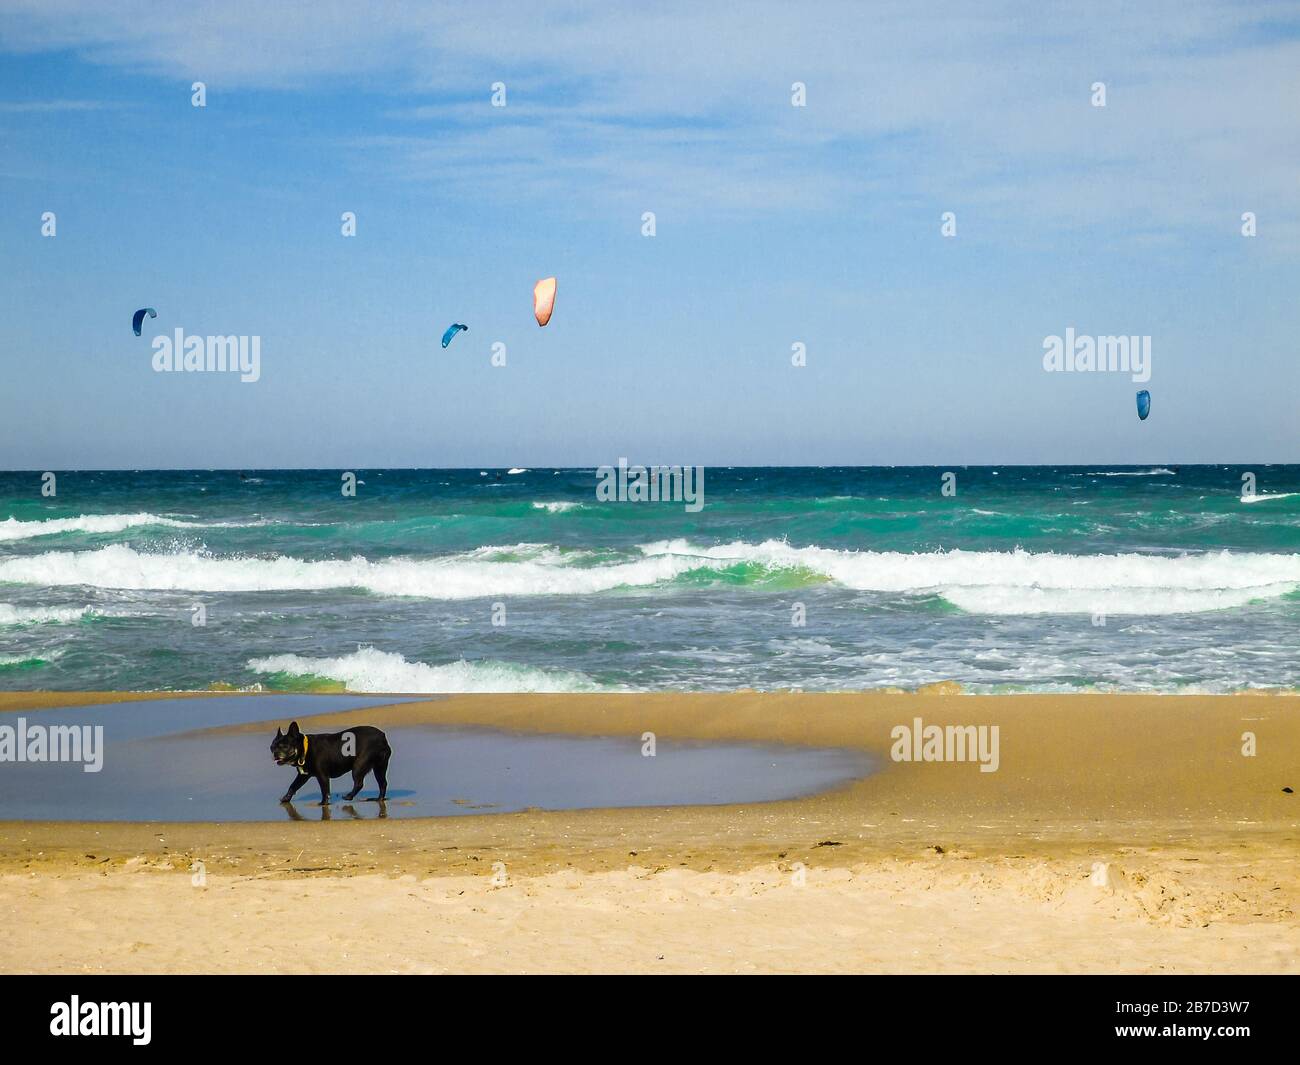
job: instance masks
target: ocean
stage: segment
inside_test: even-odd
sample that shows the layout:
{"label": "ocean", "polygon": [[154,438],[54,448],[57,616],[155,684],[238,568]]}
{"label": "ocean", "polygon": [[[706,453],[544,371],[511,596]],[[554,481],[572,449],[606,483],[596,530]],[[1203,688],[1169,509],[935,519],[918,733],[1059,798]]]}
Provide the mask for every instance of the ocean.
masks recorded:
{"label": "ocean", "polygon": [[[40,472],[0,472],[0,689],[109,690],[273,689],[294,691],[437,692],[910,688],[950,680],[973,692],[1230,692],[1258,688],[1300,689],[1300,465],[1172,467],[706,468],[702,510],[668,502],[599,502],[595,469],[356,470],[356,496],[343,495],[340,470],[63,472],[46,498]],[[1255,494],[1243,497],[1243,474],[1255,477]]]}

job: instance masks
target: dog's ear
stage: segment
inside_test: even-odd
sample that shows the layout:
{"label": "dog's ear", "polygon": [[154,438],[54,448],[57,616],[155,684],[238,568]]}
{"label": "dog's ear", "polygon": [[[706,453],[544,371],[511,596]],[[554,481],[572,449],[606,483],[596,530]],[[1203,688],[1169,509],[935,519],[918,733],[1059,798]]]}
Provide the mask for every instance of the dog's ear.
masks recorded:
{"label": "dog's ear", "polygon": [[298,722],[294,721],[290,725],[286,735],[289,737],[294,737],[299,735],[300,733]]}
{"label": "dog's ear", "polygon": [[277,726],[276,738],[279,739],[283,737],[283,733],[280,727]]}

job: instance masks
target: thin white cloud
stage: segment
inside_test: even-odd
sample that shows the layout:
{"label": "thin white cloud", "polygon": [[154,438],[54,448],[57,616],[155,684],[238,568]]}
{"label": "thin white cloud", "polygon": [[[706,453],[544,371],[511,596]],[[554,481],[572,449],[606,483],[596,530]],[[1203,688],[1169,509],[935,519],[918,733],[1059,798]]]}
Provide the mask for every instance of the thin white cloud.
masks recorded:
{"label": "thin white cloud", "polygon": [[[839,209],[882,210],[931,202],[935,211],[978,205],[1002,225],[1048,229],[1102,225],[1144,236],[1227,227],[1244,209],[1258,212],[1276,237],[1300,233],[1294,189],[1300,178],[1300,136],[1295,118],[1300,72],[1299,4],[1092,3],[1076,9],[1035,4],[675,3],[637,9],[620,5],[493,3],[453,9],[396,0],[362,6],[335,0],[298,5],[204,1],[173,7],[128,0],[109,6],[84,0],[12,0],[0,22],[0,43],[12,51],[72,49],[94,62],[167,78],[205,80],[211,94],[353,85],[395,101],[376,109],[392,128],[364,141],[390,174],[467,193],[643,201],[678,211]],[[510,106],[489,108],[490,84],[507,83]],[[1108,107],[1089,106],[1092,82],[1107,83]],[[790,107],[790,85],[807,83],[808,107]]]}
{"label": "thin white cloud", "polygon": [[66,112],[77,112],[100,111],[122,106],[108,101],[55,99],[50,100],[0,101],[0,114],[46,114]]}

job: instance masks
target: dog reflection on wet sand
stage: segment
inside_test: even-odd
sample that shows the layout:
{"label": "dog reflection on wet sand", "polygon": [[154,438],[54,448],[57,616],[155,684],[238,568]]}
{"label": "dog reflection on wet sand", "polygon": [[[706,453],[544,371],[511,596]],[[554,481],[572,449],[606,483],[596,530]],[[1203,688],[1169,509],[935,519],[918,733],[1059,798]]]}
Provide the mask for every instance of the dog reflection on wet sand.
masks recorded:
{"label": "dog reflection on wet sand", "polygon": [[[336,808],[350,819],[359,820],[388,819],[387,800],[373,800],[378,805],[378,812],[374,817],[363,815],[353,804],[345,803]],[[283,808],[291,821],[306,821],[314,819],[307,816],[291,803],[284,803]],[[334,811],[336,807],[330,805],[320,806],[320,821],[329,821],[335,819]]]}

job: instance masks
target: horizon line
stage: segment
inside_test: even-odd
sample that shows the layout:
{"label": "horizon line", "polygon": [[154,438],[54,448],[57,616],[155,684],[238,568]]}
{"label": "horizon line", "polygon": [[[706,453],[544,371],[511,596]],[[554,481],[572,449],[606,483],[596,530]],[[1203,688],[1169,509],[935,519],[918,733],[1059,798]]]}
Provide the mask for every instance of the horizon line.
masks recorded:
{"label": "horizon line", "polygon": [[[1169,466],[1177,468],[1253,466],[1260,467],[1300,465],[1300,461],[1179,462],[1170,460],[1153,460],[1133,463],[914,463],[892,464],[764,464],[750,465],[690,463],[629,463],[629,466],[655,467],[688,466],[719,470],[757,470],[768,469],[787,470],[938,469],[954,468],[961,469],[1097,468],[1122,469],[1156,466]],[[276,473],[353,471],[410,471],[415,472],[508,471],[514,468],[528,473],[541,470],[562,471],[595,471],[618,463],[604,463],[597,465],[536,466],[530,467],[483,465],[452,466],[353,465],[262,467],[141,467],[125,466],[37,469],[0,469],[0,474],[87,473]]]}

